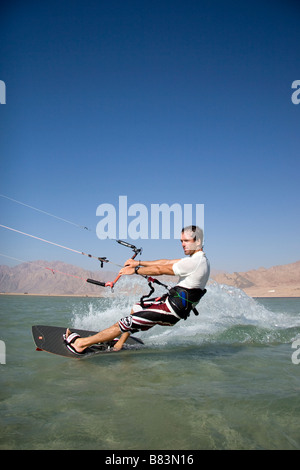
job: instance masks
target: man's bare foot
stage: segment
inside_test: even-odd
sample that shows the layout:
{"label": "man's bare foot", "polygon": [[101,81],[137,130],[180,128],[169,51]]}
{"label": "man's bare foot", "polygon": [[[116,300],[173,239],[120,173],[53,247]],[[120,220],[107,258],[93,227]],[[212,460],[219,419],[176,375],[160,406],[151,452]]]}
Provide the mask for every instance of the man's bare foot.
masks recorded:
{"label": "man's bare foot", "polygon": [[[72,346],[72,347],[76,352],[80,354],[81,353],[86,349],[86,345],[85,347],[81,345],[81,338],[78,338],[71,342]],[[65,338],[67,339],[72,333],[68,327],[66,331]]]}

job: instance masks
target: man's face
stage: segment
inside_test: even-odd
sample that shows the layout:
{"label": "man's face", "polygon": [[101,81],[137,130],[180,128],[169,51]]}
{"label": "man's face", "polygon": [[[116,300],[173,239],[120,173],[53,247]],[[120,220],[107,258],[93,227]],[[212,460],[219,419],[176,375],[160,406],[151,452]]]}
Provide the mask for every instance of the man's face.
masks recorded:
{"label": "man's face", "polygon": [[200,250],[200,241],[194,241],[194,233],[190,231],[184,231],[181,235],[181,241],[182,245],[185,255],[189,255],[190,256],[196,252],[194,251]]}

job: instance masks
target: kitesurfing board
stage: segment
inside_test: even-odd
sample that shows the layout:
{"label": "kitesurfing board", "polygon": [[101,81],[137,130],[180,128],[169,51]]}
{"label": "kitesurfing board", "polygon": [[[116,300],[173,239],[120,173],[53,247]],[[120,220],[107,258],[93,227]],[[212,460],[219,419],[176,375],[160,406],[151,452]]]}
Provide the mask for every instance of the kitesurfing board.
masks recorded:
{"label": "kitesurfing board", "polygon": [[[61,327],[40,325],[32,326],[32,331],[33,337],[37,350],[45,351],[51,353],[70,358],[84,358],[113,351],[113,347],[118,339],[107,342],[94,345],[86,349],[84,353],[79,355],[75,354],[68,349],[63,337],[66,331],[67,327]],[[130,335],[122,349],[130,349],[135,348],[144,344],[142,340]],[[82,330],[74,328],[70,328],[72,333],[77,333],[82,337],[89,337],[97,333],[93,331]]]}

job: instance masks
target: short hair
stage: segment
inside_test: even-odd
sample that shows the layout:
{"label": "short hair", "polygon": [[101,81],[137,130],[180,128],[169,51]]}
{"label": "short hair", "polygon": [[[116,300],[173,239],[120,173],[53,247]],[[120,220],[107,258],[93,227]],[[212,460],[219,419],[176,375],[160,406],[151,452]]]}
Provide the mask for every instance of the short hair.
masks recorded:
{"label": "short hair", "polygon": [[186,231],[191,231],[194,235],[194,241],[199,240],[201,241],[201,247],[203,244],[203,230],[199,227],[194,225],[190,225],[183,228],[182,229],[181,233],[182,233]]}

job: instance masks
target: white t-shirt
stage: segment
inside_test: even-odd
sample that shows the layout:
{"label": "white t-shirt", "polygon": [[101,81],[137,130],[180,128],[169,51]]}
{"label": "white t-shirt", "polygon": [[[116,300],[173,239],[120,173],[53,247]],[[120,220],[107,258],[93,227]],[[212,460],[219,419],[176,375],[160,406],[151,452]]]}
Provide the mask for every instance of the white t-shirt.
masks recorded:
{"label": "white t-shirt", "polygon": [[203,251],[198,251],[189,257],[183,258],[177,262],[173,266],[173,270],[175,275],[179,276],[179,281],[176,285],[187,288],[197,288],[204,289],[209,278],[210,272],[210,265],[208,259]]}

